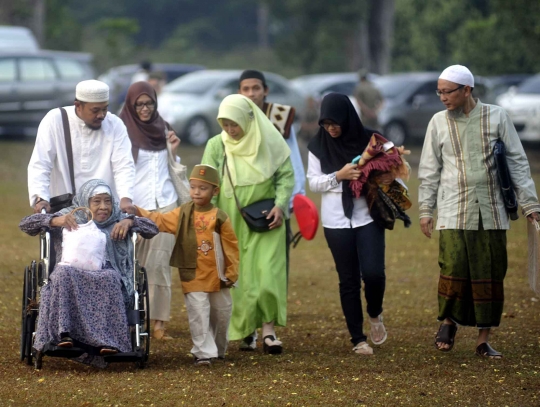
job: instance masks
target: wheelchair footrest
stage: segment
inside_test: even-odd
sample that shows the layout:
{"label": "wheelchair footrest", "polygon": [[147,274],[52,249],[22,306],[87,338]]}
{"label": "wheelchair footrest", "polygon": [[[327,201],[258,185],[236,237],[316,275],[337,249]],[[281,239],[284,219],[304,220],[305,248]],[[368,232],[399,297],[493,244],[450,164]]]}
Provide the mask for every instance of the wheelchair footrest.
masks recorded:
{"label": "wheelchair footrest", "polygon": [[106,356],[105,355],[104,360],[109,363],[120,362],[136,362],[146,357],[143,350],[139,350],[141,351],[119,353],[112,355]]}
{"label": "wheelchair footrest", "polygon": [[80,348],[75,347],[69,348],[60,347],[53,345],[48,344],[45,347],[42,354],[51,357],[75,358],[78,357],[87,352]]}

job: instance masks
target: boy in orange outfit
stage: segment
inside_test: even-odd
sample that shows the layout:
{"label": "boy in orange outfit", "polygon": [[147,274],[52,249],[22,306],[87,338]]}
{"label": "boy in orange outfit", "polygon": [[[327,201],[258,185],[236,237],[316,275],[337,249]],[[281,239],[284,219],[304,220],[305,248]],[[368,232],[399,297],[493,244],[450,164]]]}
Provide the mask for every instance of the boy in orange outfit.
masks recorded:
{"label": "boy in orange outfit", "polygon": [[175,234],[176,240],[169,265],[179,268],[188,316],[193,345],[191,352],[194,356],[196,365],[209,365],[214,358],[224,358],[228,343],[228,328],[232,310],[232,301],[229,289],[238,279],[239,252],[237,239],[227,214],[213,205],[210,200],[219,193],[219,173],[214,167],[207,165],[196,165],[190,176],[190,195],[193,200],[167,213],[149,212],[137,206],[137,215],[150,219],[155,222],[161,232]]}

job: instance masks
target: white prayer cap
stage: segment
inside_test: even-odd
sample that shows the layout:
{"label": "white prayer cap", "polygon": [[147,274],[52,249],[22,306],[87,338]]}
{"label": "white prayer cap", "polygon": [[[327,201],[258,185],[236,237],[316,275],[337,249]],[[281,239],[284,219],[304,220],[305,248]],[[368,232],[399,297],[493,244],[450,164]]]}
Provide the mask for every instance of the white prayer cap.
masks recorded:
{"label": "white prayer cap", "polygon": [[107,84],[103,82],[95,80],[84,80],[86,81],[79,82],[76,87],[76,99],[83,102],[98,103],[105,102],[109,102],[109,88]]}
{"label": "white prayer cap", "polygon": [[461,85],[469,86],[474,89],[474,78],[470,70],[466,67],[462,65],[452,65],[447,68],[443,71],[439,77],[439,79],[447,80],[455,83]]}

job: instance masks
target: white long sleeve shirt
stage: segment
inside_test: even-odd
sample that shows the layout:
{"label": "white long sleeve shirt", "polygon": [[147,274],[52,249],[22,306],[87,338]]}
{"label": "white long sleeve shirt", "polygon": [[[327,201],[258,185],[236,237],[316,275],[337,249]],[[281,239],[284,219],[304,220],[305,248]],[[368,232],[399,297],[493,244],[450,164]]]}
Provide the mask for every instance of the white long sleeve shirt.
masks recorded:
{"label": "white long sleeve shirt", "polygon": [[[65,107],[68,116],[72,143],[75,183],[77,191],[86,181],[93,179],[103,179],[111,188],[116,198],[128,198],[133,199],[133,189],[135,178],[135,168],[131,150],[131,144],[124,123],[115,115],[109,112],[103,121],[100,130],[92,130],[76,115],[74,106]],[[61,112],[57,108],[48,112],[39,125],[35,146],[28,167],[28,185],[30,206],[33,206],[39,197],[49,201],[52,197],[72,192],[69,168],[67,157]]]}
{"label": "white long sleeve shirt", "polygon": [[178,197],[170,177],[168,166],[168,153],[167,149],[159,151],[151,151],[139,149],[138,157],[136,165],[136,180],[134,190],[134,198],[133,203],[138,206],[147,210],[152,210],[165,207],[177,201]]}
{"label": "white long sleeve shirt", "polygon": [[307,174],[310,190],[313,192],[322,192],[321,207],[321,219],[323,227],[331,229],[354,228],[366,225],[374,221],[370,215],[366,199],[362,197],[353,200],[354,206],[351,220],[345,216],[342,201],[342,184],[336,180],[335,174],[326,174],[322,172],[320,161],[315,155],[309,152],[308,159],[308,170]]}

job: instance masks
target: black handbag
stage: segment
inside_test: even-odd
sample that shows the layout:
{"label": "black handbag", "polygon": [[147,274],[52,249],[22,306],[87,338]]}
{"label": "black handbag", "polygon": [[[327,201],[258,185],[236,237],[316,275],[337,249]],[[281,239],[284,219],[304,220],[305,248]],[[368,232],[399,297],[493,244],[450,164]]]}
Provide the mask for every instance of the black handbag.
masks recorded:
{"label": "black handbag", "polygon": [[72,201],[75,195],[76,190],[74,180],[73,157],[72,148],[71,137],[68,118],[67,113],[64,108],[60,107],[62,118],[66,150],[70,174],[71,183],[72,189],[72,193],[68,193],[57,196],[51,198],[49,203],[51,207],[51,213],[55,213],[63,209],[72,205]]}
{"label": "black handbag", "polygon": [[270,231],[269,224],[274,220],[266,218],[275,205],[275,199],[266,199],[258,201],[244,207],[241,206],[234,189],[230,173],[228,168],[226,155],[224,159],[224,164],[233,192],[237,207],[248,227],[252,230],[259,233]]}
{"label": "black handbag", "polygon": [[506,210],[511,220],[517,220],[519,216],[517,211],[518,209],[518,204],[513,186],[506,159],[506,150],[504,142],[499,138],[495,143],[493,150],[493,153],[503,200]]}

